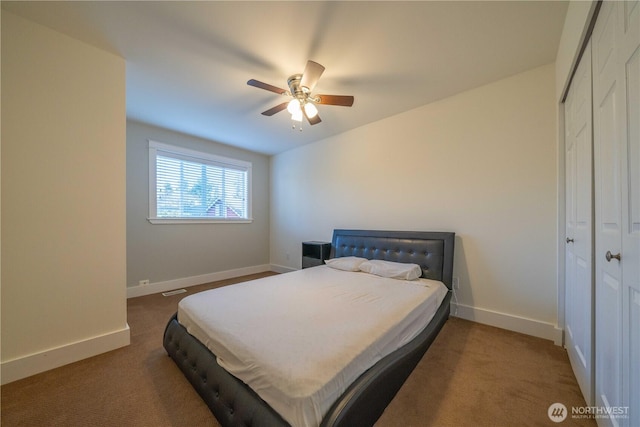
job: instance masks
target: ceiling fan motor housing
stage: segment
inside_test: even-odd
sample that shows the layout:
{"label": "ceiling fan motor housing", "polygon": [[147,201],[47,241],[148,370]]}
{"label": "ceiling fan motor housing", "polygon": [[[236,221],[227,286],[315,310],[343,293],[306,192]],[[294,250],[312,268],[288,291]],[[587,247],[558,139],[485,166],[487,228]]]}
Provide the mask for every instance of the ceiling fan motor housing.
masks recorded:
{"label": "ceiling fan motor housing", "polygon": [[287,82],[292,96],[298,99],[301,103],[305,101],[308,97],[310,92],[308,88],[301,86],[300,83],[302,78],[302,74],[294,74],[288,78]]}

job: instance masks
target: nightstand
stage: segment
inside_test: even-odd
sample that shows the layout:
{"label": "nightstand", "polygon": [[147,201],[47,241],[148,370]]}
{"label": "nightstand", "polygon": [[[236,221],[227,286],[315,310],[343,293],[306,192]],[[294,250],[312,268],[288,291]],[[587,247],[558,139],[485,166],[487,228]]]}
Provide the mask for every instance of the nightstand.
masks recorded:
{"label": "nightstand", "polygon": [[308,241],[302,243],[302,269],[312,267],[324,264],[324,261],[329,258],[331,249],[331,243],[318,241]]}

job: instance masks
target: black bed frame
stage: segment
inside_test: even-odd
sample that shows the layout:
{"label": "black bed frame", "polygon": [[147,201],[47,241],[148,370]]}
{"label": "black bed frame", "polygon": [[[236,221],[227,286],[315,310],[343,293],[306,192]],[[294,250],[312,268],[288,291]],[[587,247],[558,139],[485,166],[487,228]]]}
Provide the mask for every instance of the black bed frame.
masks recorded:
{"label": "black bed frame", "polygon": [[[290,425],[252,390],[217,364],[215,355],[184,329],[173,315],[166,328],[163,343],[167,352],[206,403],[222,426],[284,427]],[[330,408],[321,423],[320,427],[364,427],[373,425],[418,363],[449,317],[451,292],[449,292],[430,323],[417,337],[402,347],[383,358],[354,381]],[[333,235],[331,257],[355,256],[392,261],[416,263],[422,267],[424,277],[442,281],[451,291],[452,285],[454,245],[455,234],[450,232],[431,232],[352,230],[335,230]]]}

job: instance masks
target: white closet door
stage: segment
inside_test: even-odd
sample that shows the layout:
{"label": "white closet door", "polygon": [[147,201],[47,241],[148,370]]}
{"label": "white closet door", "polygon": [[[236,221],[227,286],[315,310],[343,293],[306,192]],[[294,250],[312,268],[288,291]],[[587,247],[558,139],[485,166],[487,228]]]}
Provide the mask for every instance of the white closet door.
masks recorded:
{"label": "white closet door", "polygon": [[[616,3],[606,1],[602,6],[592,37],[594,112],[593,110],[594,133],[595,192],[595,259],[596,303],[596,386],[595,395],[596,405],[605,407],[622,406],[622,311],[622,271],[620,263],[615,258],[608,262],[604,258],[607,251],[616,254],[621,252],[622,219],[621,204],[621,164],[620,123],[620,105],[624,95],[622,84],[618,81],[617,68],[616,36],[617,28]],[[618,425],[619,419],[598,420],[605,425]]]}
{"label": "white closet door", "polygon": [[603,3],[592,37],[594,117],[595,196],[596,345],[596,406],[628,408],[627,417],[598,418],[599,425],[640,426],[640,293],[639,278],[640,250],[640,177],[638,169],[639,160],[640,84],[640,6],[637,1]]}
{"label": "white closet door", "polygon": [[592,236],[592,104],[591,53],[589,44],[584,54],[574,76],[565,104],[566,216],[566,274],[565,287],[566,291],[565,324],[566,333],[565,342],[571,364],[586,402],[593,405],[593,336],[594,332],[593,315]]}
{"label": "white closet door", "polygon": [[636,1],[618,3],[618,78],[624,91],[624,99],[620,102],[622,111],[625,116],[620,128],[620,132],[623,157],[621,167],[622,213],[622,249],[621,253],[622,279],[622,303],[623,307],[622,318],[623,352],[622,356],[623,376],[623,406],[629,407],[628,426],[640,426],[640,2]]}

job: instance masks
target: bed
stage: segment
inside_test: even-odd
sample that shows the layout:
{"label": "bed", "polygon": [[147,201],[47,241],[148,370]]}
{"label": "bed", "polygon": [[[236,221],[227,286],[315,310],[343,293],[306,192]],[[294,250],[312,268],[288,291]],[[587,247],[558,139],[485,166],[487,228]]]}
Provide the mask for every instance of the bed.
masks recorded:
{"label": "bed", "polygon": [[[375,341],[372,345],[389,349],[365,360],[356,348],[356,356],[345,365],[358,365],[362,372],[341,370],[328,374],[330,378],[339,377],[344,381],[329,393],[321,389],[313,396],[322,395],[312,408],[315,414],[299,423],[286,406],[282,407],[265,386],[265,374],[261,371],[254,372],[253,361],[246,363],[251,368],[236,367],[231,355],[234,351],[218,346],[221,340],[210,338],[202,328],[198,327],[198,317],[228,316],[224,306],[204,311],[201,315],[192,315],[186,310],[190,306],[216,307],[216,300],[225,299],[209,291],[191,296],[169,321],[164,334],[164,347],[168,353],[223,426],[279,426],[300,425],[341,426],[372,426],[380,416],[433,341],[449,316],[453,268],[454,232],[426,232],[354,230],[334,230],[330,259],[337,261],[348,261],[354,257],[419,265],[420,279],[403,284],[406,288],[391,288],[385,281],[383,286],[373,286],[378,293],[385,289],[398,289],[398,297],[392,293],[367,297],[377,304],[385,303],[384,298],[410,301],[409,313],[422,313],[418,300],[424,291],[418,287],[435,288],[444,284],[444,292],[438,297],[428,324],[419,327],[410,332],[407,325],[399,325],[402,335],[392,330],[380,334],[380,340],[390,338],[393,343]],[[286,294],[315,292],[324,293],[335,287],[321,284],[343,279],[347,287],[367,274],[356,272],[337,272],[325,265],[269,278],[266,282],[247,282],[229,287],[241,295],[253,286],[253,292],[269,285],[287,289]],[[261,335],[258,324],[255,335],[244,323],[244,317],[227,322],[241,329],[227,331],[228,338],[242,345],[259,340]],[[285,316],[299,316],[297,323],[302,325],[306,317],[313,316],[313,307],[295,303]],[[264,351],[265,361],[272,353],[289,356],[292,352],[284,341]],[[297,288],[285,288],[287,282],[293,283],[306,277],[323,277],[319,283]],[[314,341],[319,340],[318,347],[310,351],[321,353],[325,346],[321,340],[322,332],[313,332]],[[277,372],[296,371],[295,356],[289,366],[274,366]],[[358,326],[364,323],[361,316],[352,322],[341,319],[342,325]],[[248,317],[261,318],[260,306],[256,305]],[[330,329],[332,322],[325,316],[326,321],[312,321]],[[400,296],[408,291],[415,293],[416,298]],[[309,370],[309,366],[303,364],[298,368],[302,371]],[[250,302],[242,296],[237,298],[249,306]],[[277,324],[278,318],[261,324]],[[297,399],[291,399],[291,407],[298,405]],[[308,355],[302,355],[299,360],[306,361]],[[245,338],[238,330],[248,331]],[[336,304],[336,313],[340,312],[340,305]],[[430,296],[425,296],[424,301],[431,301]],[[381,315],[387,309],[377,309]],[[269,298],[258,294],[255,298]],[[301,406],[301,414],[308,410]],[[335,342],[342,342],[336,335]],[[255,392],[248,384],[254,384]],[[404,336],[404,341],[395,337]]]}

